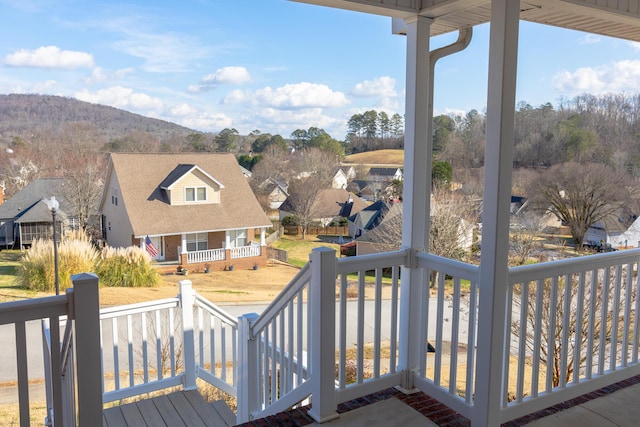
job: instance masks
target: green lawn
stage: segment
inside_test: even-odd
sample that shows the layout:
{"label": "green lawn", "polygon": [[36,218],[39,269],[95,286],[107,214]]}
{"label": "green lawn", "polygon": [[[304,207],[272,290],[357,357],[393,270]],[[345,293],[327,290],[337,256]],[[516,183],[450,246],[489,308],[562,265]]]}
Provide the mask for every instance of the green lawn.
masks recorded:
{"label": "green lawn", "polygon": [[20,265],[19,260],[22,254],[19,250],[2,250],[0,253],[0,302],[12,301],[18,299],[32,298],[40,295],[37,292],[17,287],[15,284],[15,278],[18,266]]}
{"label": "green lawn", "polygon": [[285,235],[275,242],[274,242],[272,246],[278,249],[285,250],[288,252],[288,262],[301,268],[309,261],[309,255],[314,248],[321,247],[328,247],[335,250],[339,257],[340,245],[333,242],[338,240],[338,236],[308,236],[303,241],[300,235],[295,236]]}

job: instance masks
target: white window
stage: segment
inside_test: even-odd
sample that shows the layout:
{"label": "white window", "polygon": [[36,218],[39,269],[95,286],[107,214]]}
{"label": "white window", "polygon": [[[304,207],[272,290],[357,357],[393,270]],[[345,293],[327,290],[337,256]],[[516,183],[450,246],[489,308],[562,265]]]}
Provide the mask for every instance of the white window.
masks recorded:
{"label": "white window", "polygon": [[191,233],[186,235],[186,241],[187,251],[191,252],[203,250],[208,250],[208,233]]}
{"label": "white window", "polygon": [[247,245],[247,233],[246,228],[242,230],[233,230],[229,231],[230,243],[230,247],[233,248],[243,247]]}
{"label": "white window", "polygon": [[112,187],[112,192],[111,196],[112,204],[116,205],[117,207],[118,203],[118,190],[116,187]]}
{"label": "white window", "polygon": [[207,194],[206,187],[185,187],[185,202],[198,202],[207,200]]}

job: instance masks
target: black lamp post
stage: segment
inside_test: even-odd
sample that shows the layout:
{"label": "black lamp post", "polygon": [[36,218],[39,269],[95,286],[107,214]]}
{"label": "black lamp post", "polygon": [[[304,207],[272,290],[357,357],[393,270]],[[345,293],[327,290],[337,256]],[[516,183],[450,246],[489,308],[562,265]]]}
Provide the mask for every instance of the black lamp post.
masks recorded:
{"label": "black lamp post", "polygon": [[53,237],[54,259],[55,285],[56,295],[59,295],[59,284],[58,261],[57,236],[56,223],[56,214],[59,207],[59,203],[53,195],[50,200],[47,200],[47,205],[52,214],[53,226]]}

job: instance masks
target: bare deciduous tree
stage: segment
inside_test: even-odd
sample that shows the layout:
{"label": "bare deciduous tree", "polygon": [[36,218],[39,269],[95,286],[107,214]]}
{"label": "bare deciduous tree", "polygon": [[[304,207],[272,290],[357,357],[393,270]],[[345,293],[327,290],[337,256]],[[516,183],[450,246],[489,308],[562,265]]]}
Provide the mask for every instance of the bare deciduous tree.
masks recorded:
{"label": "bare deciduous tree", "polygon": [[[474,227],[476,222],[476,209],[473,203],[460,194],[435,187],[432,194],[430,222],[429,252],[441,256],[452,259],[463,259],[468,252],[471,242]],[[380,250],[392,250],[400,248],[402,237],[402,214],[401,205],[397,204],[391,208],[379,226],[375,228],[366,234],[365,240],[373,242]]]}
{"label": "bare deciduous tree", "polygon": [[585,234],[591,225],[597,222],[617,213],[632,197],[631,185],[627,185],[627,178],[623,175],[604,165],[589,163],[582,164],[571,162],[552,167],[540,174],[532,185],[533,191],[531,202],[540,211],[550,210],[569,227],[576,249],[581,251]]}
{"label": "bare deciduous tree", "polygon": [[512,224],[510,235],[510,250],[515,257],[515,263],[519,265],[524,264],[541,245],[538,240],[538,236],[542,228],[542,223],[541,218],[538,213],[530,211],[518,217],[516,222]]}

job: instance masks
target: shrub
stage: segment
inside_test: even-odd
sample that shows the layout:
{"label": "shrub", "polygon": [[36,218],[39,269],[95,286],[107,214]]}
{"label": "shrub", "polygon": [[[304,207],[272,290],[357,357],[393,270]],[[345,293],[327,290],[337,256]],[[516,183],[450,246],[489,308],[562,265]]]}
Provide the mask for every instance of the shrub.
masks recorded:
{"label": "shrub", "polygon": [[115,248],[107,247],[102,250],[99,262],[97,264],[96,272],[100,279],[101,286],[143,287],[156,286],[160,279],[159,273],[152,267],[150,258],[146,251],[138,247],[131,246],[126,248]]}
{"label": "shrub", "polygon": [[[53,240],[39,240],[33,242],[31,247],[22,258],[21,265],[17,271],[17,282],[19,286],[33,290],[47,292],[55,291],[55,273]],[[98,255],[87,236],[81,233],[71,233],[64,236],[58,245],[58,272],[60,291],[64,292],[66,288],[71,287],[71,276],[75,274],[94,271]]]}
{"label": "shrub", "polygon": [[[154,286],[158,283],[160,278],[159,274],[151,265],[151,259],[145,250],[135,247],[115,249],[108,247],[98,252],[92,244],[89,237],[81,232],[66,233],[58,244],[58,259],[60,292],[72,286],[71,275],[87,272],[94,272],[98,275],[101,286],[118,286],[135,287]],[[51,292],[55,291],[55,272],[53,244],[53,240],[36,240],[22,258],[21,264],[17,269],[17,284],[22,287],[36,291]]]}
{"label": "shrub", "polygon": [[282,226],[295,226],[299,225],[298,217],[290,215],[284,217],[281,222],[282,224]]}

